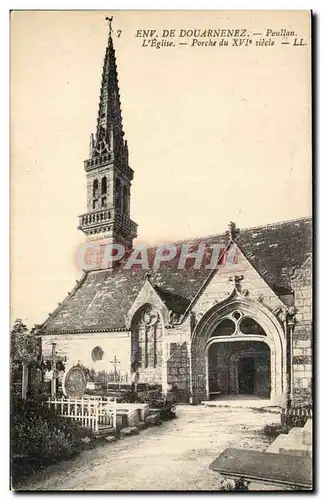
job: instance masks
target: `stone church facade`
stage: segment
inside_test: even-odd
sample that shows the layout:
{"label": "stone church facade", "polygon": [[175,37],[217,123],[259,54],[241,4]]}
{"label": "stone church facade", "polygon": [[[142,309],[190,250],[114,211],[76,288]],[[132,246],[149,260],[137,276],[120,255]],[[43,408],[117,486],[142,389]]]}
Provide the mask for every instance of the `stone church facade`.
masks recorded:
{"label": "stone church facade", "polygon": [[[80,364],[99,372],[110,371],[113,359],[117,361],[119,371],[131,378],[134,371],[139,375],[139,383],[160,386],[165,392],[174,387],[179,400],[194,403],[220,396],[261,398],[271,404],[284,406],[293,402],[310,400],[312,373],[312,265],[311,218],[304,218],[240,230],[231,222],[227,231],[213,236],[176,243],[177,248],[189,248],[191,252],[203,245],[208,249],[216,245],[222,249],[217,265],[213,268],[204,264],[195,267],[195,257],[187,256],[185,267],[178,266],[178,257],[146,270],[139,266],[129,269],[119,264],[103,267],[99,258],[96,267],[86,271],[66,298],[39,328],[44,358],[49,355],[52,344],[56,344],[57,354],[65,358],[67,367]],[[137,233],[137,224],[130,219],[130,194],[134,173],[129,164],[129,150],[123,132],[119,88],[113,40],[109,34],[104,63],[96,134],[91,136],[89,158],[84,163],[87,180],[87,212],[79,217],[79,228],[96,249],[110,243],[123,245],[130,253]],[[155,256],[156,249],[150,248],[149,259]]]}

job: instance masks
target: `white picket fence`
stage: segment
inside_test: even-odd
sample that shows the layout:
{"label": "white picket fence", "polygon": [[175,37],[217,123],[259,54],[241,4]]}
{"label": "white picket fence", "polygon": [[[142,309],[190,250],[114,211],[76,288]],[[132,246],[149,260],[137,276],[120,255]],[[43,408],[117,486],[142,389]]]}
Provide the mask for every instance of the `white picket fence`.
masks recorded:
{"label": "white picket fence", "polygon": [[64,418],[70,418],[78,422],[84,427],[90,428],[96,433],[98,433],[100,429],[110,427],[116,429],[116,399],[112,400],[110,399],[106,401],[101,398],[85,398],[79,399],[67,398],[61,397],[63,398],[52,398],[45,402],[50,408],[54,408],[58,415]]}

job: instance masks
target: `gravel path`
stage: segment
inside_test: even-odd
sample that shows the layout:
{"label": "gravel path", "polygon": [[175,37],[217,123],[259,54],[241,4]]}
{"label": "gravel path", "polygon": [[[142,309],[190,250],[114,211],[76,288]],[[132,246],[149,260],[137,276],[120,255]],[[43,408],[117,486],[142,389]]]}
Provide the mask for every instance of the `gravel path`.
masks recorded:
{"label": "gravel path", "polygon": [[277,422],[279,415],[242,408],[223,408],[196,406],[177,406],[177,418],[158,427],[151,427],[143,431],[139,435],[125,438],[118,442],[103,445],[91,450],[85,451],[70,461],[61,462],[32,475],[19,489],[42,490],[217,490],[220,486],[221,478],[209,470],[209,465],[226,447],[251,448],[264,451],[271,442],[260,432],[267,423]]}

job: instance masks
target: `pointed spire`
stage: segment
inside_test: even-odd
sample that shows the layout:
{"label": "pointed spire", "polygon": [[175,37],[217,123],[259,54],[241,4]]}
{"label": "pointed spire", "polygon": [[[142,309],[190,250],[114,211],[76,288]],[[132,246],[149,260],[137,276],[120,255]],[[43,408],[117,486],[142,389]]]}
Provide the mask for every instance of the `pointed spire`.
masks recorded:
{"label": "pointed spire", "polygon": [[[113,48],[111,18],[106,18],[109,24],[108,29],[108,37],[103,66],[96,134],[90,137],[89,158],[84,161],[84,168],[87,176],[89,189],[87,191],[87,212],[79,217],[79,229],[83,231],[90,241],[105,238],[111,243],[120,243],[130,250],[133,246],[133,240],[137,235],[137,225],[130,218],[130,199],[131,183],[134,173],[129,164],[128,149],[124,136],[122,122],[120,96],[114,47]],[[109,180],[106,175],[107,166],[109,170]],[[120,204],[121,196],[125,202]],[[101,185],[101,189],[95,189]]]}
{"label": "pointed spire", "polygon": [[115,53],[112,36],[112,24],[113,17],[109,18],[106,18],[109,24],[109,28],[108,41],[106,49],[103,67],[101,86],[99,107],[97,123],[96,140],[92,152],[92,157],[104,154],[108,151],[112,152],[117,156],[124,156],[124,135],[122,122],[120,96],[119,89]]}

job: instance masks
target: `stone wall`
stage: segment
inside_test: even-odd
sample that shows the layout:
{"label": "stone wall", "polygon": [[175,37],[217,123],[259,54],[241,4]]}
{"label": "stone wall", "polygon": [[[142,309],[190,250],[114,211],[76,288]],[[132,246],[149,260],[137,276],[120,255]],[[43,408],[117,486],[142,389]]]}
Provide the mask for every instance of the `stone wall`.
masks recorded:
{"label": "stone wall", "polygon": [[140,384],[157,385],[162,385],[162,371],[161,366],[158,366],[154,368],[153,367],[143,368],[138,369],[139,377],[138,383]]}
{"label": "stone wall", "polygon": [[292,287],[294,291],[294,302],[296,309],[296,321],[293,334],[293,398],[295,403],[311,402],[312,394],[311,390],[312,388],[312,274],[311,261],[309,258],[303,267],[297,272],[292,280]]}
{"label": "stone wall", "polygon": [[167,378],[168,384],[172,386],[174,392],[176,393],[178,401],[187,402],[189,401],[189,389],[190,385],[189,370],[189,359],[187,345],[186,341],[182,343],[174,342],[169,343],[169,354],[167,364]]}

